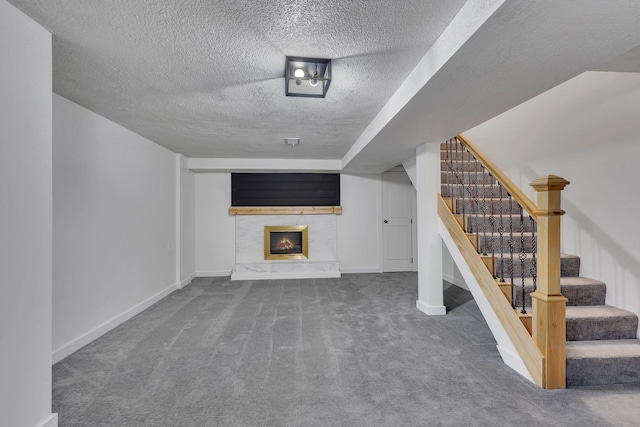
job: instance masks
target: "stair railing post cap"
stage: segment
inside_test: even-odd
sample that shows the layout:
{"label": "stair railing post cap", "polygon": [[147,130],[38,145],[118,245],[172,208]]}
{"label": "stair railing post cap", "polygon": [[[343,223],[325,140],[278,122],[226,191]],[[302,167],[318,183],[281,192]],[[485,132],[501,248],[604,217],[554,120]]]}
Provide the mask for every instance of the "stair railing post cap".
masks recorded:
{"label": "stair railing post cap", "polygon": [[554,175],[549,175],[536,179],[529,184],[537,191],[548,191],[563,190],[570,182],[561,177]]}

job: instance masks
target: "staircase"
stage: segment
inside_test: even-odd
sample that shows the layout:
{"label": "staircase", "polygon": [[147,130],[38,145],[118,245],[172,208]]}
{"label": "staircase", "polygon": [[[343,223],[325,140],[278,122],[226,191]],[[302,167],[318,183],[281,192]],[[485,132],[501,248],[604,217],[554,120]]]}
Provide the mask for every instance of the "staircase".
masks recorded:
{"label": "staircase", "polygon": [[[534,289],[535,258],[534,254],[535,240],[532,229],[536,225],[494,178],[468,153],[448,151],[441,144],[441,193],[444,198],[453,198],[449,203],[479,255],[495,260],[485,263],[499,283],[504,279],[505,285],[503,292],[514,307],[522,307],[531,314],[531,299],[529,295]],[[640,340],[636,339],[638,331],[638,316],[631,312],[605,304],[606,285],[598,280],[580,276],[580,259],[577,255],[561,254],[561,292],[568,300],[566,310],[566,374],[567,386],[580,386],[640,382]],[[458,172],[458,182],[448,182],[456,177],[448,171],[447,158],[451,167]],[[460,175],[470,183],[465,189],[459,185]],[[510,240],[513,245],[513,257],[509,244]]]}

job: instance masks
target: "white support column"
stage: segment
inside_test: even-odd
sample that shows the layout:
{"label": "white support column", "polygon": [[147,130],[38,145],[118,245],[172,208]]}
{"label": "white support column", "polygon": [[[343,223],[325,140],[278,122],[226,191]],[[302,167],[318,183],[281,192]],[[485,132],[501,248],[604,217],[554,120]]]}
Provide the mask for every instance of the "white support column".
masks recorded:
{"label": "white support column", "polygon": [[428,315],[446,315],[446,308],[443,303],[442,248],[442,242],[438,228],[437,199],[436,195],[440,192],[440,144],[428,143],[416,148],[417,227],[418,249],[418,299],[416,303],[417,308]]}

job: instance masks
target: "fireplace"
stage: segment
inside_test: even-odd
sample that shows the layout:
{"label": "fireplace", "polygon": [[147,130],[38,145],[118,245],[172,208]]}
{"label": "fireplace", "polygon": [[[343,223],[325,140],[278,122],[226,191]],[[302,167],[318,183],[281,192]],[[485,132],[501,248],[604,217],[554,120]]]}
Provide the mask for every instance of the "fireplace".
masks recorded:
{"label": "fireplace", "polygon": [[264,260],[295,260],[308,259],[308,226],[304,225],[295,225],[291,226],[264,226]]}

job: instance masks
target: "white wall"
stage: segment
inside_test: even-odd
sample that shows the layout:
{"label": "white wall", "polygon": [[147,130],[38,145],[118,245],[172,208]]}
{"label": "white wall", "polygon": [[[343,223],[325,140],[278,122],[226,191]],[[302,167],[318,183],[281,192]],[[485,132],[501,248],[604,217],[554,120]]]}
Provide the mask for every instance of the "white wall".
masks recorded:
{"label": "white wall", "polygon": [[442,246],[443,264],[442,268],[443,270],[443,279],[448,282],[468,290],[469,289],[461,273],[457,267],[452,256],[449,252],[445,244],[443,242]]}
{"label": "white wall", "polygon": [[54,360],[59,360],[174,290],[176,285],[176,167],[175,154],[140,136],[58,95],[54,95],[53,100],[53,336]]}
{"label": "white wall", "polygon": [[235,262],[235,217],[227,213],[231,203],[231,173],[197,173],[195,177],[195,201],[196,210],[195,214],[196,230],[196,271],[198,276],[229,276]]}
{"label": "white wall", "polygon": [[640,231],[635,216],[640,206],[636,188],[640,178],[640,122],[638,114],[640,110],[640,73],[625,73],[587,72],[465,133],[468,138],[484,152],[533,198],[533,192],[528,185],[533,179],[549,174],[559,175],[572,182],[563,192],[563,208],[566,212],[562,224],[562,251],[581,256],[581,275],[599,279],[607,283],[607,303],[627,309],[640,315]]}
{"label": "white wall", "polygon": [[195,276],[196,271],[195,254],[196,247],[195,240],[195,174],[188,169],[188,159],[181,155],[177,155],[179,158],[179,199],[177,203],[178,209],[176,213],[179,217],[179,234],[180,250],[178,256],[179,279],[181,287],[187,285]]}
{"label": "white wall", "polygon": [[338,243],[338,259],[341,272],[346,273],[361,273],[382,272],[382,219],[381,215],[382,197],[382,180],[381,175],[357,175],[341,174],[341,205],[343,209],[343,213],[337,217]]}
{"label": "white wall", "polygon": [[52,102],[51,35],[45,30],[5,1],[0,1],[0,137],[0,426],[57,426],[57,417],[51,413],[51,328],[52,204],[51,174]]}

